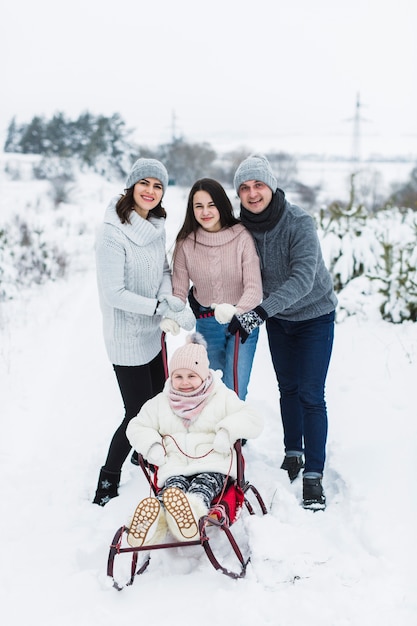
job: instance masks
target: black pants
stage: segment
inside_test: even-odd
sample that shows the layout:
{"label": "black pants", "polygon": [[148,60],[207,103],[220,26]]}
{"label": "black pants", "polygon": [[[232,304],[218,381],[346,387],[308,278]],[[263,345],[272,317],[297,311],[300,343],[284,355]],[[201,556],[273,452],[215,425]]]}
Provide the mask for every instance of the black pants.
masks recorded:
{"label": "black pants", "polygon": [[109,449],[104,469],[113,472],[119,472],[131,449],[130,444],[126,436],[126,428],[131,419],[136,416],[146,401],[162,391],[165,381],[165,374],[162,353],[159,353],[150,363],[139,366],[127,366],[113,365],[125,408],[125,417],[113,436]]}

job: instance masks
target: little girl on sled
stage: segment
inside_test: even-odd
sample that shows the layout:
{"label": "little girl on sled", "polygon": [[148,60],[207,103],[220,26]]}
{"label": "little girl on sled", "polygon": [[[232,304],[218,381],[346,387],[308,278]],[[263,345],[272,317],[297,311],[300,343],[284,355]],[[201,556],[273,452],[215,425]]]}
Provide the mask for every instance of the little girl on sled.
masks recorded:
{"label": "little girl on sled", "polygon": [[163,391],[145,403],[137,416],[130,421],[126,433],[132,447],[150,463],[157,466],[158,497],[147,497],[138,504],[129,528],[127,541],[133,548],[162,541],[168,529],[177,541],[194,540],[199,535],[198,520],[209,513],[212,500],[221,494],[228,477],[235,479],[237,475],[237,466],[234,442],[239,439],[256,438],[263,428],[262,418],[232,390],[223,383],[218,373],[210,369],[205,340],[198,332],[188,336],[186,344],[175,351],[169,364],[169,375]]}

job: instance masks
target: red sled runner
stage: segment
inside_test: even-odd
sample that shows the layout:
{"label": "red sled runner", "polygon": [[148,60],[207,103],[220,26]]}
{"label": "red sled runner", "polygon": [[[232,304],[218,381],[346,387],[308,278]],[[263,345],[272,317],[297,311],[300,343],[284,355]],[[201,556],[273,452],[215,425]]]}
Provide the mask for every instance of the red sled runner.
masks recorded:
{"label": "red sled runner", "polygon": [[[126,586],[132,585],[136,576],[142,574],[147,568],[151,561],[150,552],[156,550],[201,545],[214,568],[233,579],[244,578],[251,554],[244,556],[230,528],[238,519],[243,509],[251,515],[258,513],[267,514],[267,509],[259,492],[245,477],[245,466],[242,450],[242,443],[239,439],[234,445],[237,459],[237,476],[235,480],[227,479],[222,493],[212,502],[212,506],[207,515],[200,518],[198,522],[199,532],[199,538],[186,541],[173,540],[172,542],[143,545],[139,547],[131,547],[127,542],[126,538],[130,528],[124,525],[116,531],[110,547],[107,566],[107,575],[112,578],[114,587],[119,590]],[[222,532],[236,559],[238,566],[232,570],[221,564],[214,552],[213,546],[215,535]],[[115,559],[127,554],[131,555],[129,579],[123,584],[116,580],[115,571]],[[157,468],[149,465],[142,455],[138,455],[139,463],[154,495],[159,491],[156,480]],[[237,394],[237,376],[239,341],[239,333],[235,337],[234,364],[234,372],[235,390]],[[162,350],[167,375],[167,366],[165,337],[163,333],[162,338]]]}

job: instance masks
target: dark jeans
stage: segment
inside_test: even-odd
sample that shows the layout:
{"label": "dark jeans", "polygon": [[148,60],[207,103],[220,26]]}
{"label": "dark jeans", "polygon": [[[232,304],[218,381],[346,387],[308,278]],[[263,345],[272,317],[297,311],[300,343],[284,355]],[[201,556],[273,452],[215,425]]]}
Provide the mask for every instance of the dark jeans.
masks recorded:
{"label": "dark jeans", "polygon": [[279,387],[281,412],[284,434],[285,451],[305,452],[305,472],[323,473],[328,425],[325,398],[325,383],[333,345],[335,312],[330,313],[314,319],[298,322],[269,318],[266,323],[270,351]]}
{"label": "dark jeans", "polygon": [[149,363],[139,366],[127,366],[113,365],[125,408],[125,417],[114,434],[110,446],[104,468],[112,472],[119,472],[131,449],[130,444],[126,436],[126,428],[131,419],[136,416],[145,402],[163,390],[165,379],[165,373],[161,352]]}

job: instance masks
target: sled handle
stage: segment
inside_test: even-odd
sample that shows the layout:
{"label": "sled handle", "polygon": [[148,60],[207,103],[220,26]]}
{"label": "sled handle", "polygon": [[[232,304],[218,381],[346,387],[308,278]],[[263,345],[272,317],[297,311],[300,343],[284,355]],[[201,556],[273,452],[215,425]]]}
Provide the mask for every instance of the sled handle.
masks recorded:
{"label": "sled handle", "polygon": [[166,381],[168,378],[168,369],[167,356],[166,337],[166,333],[162,331],[161,338],[161,345],[163,364]]}
{"label": "sled handle", "polygon": [[233,371],[234,387],[234,391],[235,391],[237,395],[239,395],[238,372],[238,359],[239,351],[240,335],[238,330],[235,334],[234,354],[233,365]]}

